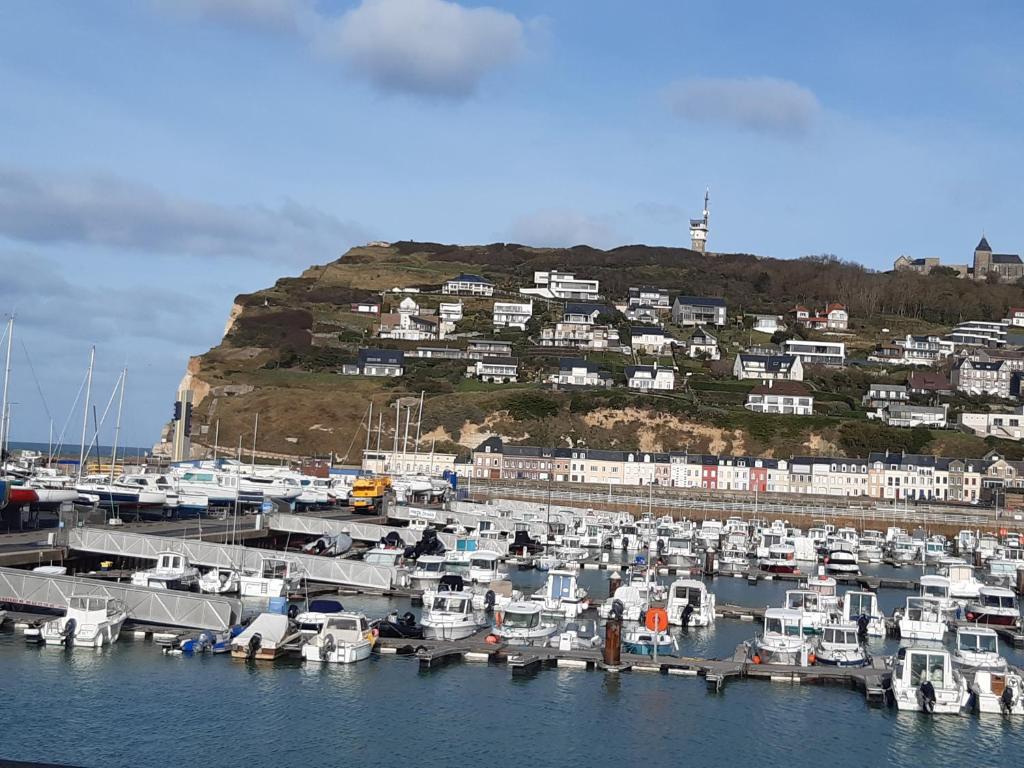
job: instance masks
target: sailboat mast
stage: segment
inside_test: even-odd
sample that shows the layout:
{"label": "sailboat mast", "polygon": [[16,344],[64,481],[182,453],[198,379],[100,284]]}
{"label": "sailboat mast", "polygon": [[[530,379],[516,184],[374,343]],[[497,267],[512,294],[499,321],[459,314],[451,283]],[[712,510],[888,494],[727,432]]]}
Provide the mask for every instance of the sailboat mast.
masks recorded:
{"label": "sailboat mast", "polygon": [[255,416],[254,432],[253,436],[252,457],[252,469],[255,473],[256,459],[256,451],[258,430],[259,418],[259,412],[257,412]]}
{"label": "sailboat mast", "polygon": [[120,381],[120,390],[114,436],[111,455],[111,465],[110,482],[113,483],[115,478],[115,474],[117,451],[120,430],[127,369],[122,370]]}
{"label": "sailboat mast", "polygon": [[369,453],[372,428],[373,402],[371,398],[369,405],[366,427],[366,443],[363,460],[367,460],[365,455]]}
{"label": "sailboat mast", "polygon": [[419,406],[414,449],[414,464],[418,464],[418,450],[420,439],[423,408],[424,396],[425,391],[421,389],[421,396]]}
{"label": "sailboat mast", "polygon": [[14,317],[12,316],[8,321],[6,334],[7,338],[6,357],[2,395],[2,404],[0,404],[0,448],[5,447],[7,442],[7,416],[8,402],[9,382],[11,367],[11,357]]}
{"label": "sailboat mast", "polygon": [[215,423],[215,434],[213,450],[213,461],[217,461],[217,454],[219,439],[219,419],[217,419]]}
{"label": "sailboat mast", "polygon": [[80,451],[80,458],[78,472],[78,479],[81,480],[84,470],[89,404],[90,399],[95,355],[95,345],[90,349],[90,358],[87,376],[85,400],[83,407],[83,418]]}

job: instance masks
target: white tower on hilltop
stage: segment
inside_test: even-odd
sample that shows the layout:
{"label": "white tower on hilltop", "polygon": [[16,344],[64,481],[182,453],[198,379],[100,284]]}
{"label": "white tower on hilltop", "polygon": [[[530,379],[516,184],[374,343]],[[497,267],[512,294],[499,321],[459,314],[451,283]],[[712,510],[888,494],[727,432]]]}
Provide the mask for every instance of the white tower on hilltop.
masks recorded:
{"label": "white tower on hilltop", "polygon": [[702,219],[690,219],[691,250],[702,253],[706,252],[707,240],[709,228],[709,189],[706,189]]}

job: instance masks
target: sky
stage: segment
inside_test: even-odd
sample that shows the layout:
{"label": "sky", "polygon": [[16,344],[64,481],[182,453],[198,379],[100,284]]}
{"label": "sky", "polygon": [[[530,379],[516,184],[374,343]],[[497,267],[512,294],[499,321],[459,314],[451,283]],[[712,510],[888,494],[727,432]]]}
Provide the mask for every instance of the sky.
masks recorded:
{"label": "sky", "polygon": [[[12,440],[78,439],[82,417],[74,412],[93,344],[97,360],[92,400],[102,415],[121,369],[128,367],[121,442],[151,446],[168,417],[188,358],[218,344],[234,295],[256,290],[372,239],[472,243],[509,241],[538,245],[688,245],[687,217],[699,214],[705,188],[711,188],[711,250],[791,258],[824,252],[885,270],[900,253],[965,263],[983,232],[997,252],[1024,251],[1021,211],[1024,7],[1018,2],[832,2],[537,0],[479,3],[438,0],[65,0],[12,0],[0,17],[0,313],[16,313],[11,380]],[[113,409],[100,431],[106,444],[113,433]]]}

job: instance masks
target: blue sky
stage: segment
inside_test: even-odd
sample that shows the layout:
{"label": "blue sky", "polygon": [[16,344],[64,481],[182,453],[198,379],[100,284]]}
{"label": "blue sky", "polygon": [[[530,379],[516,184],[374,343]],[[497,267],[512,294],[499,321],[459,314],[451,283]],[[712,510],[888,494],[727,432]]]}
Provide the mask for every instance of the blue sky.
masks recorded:
{"label": "blue sky", "polygon": [[23,0],[6,5],[0,29],[0,232],[0,308],[18,313],[13,378],[13,439],[45,439],[52,419],[59,434],[82,380],[91,344],[97,344],[97,389],[101,410],[121,366],[129,366],[124,426],[128,443],[152,444],[189,357],[217,344],[233,297],[332,258],[366,239],[415,239],[465,243],[510,240],[539,245],[687,244],[686,216],[698,213],[705,185],[712,191],[711,248],[790,258],[823,251],[885,269],[900,252],[964,262],[983,230],[997,251],[1024,250],[1020,201],[1024,10],[1017,2],[717,2],[561,0],[457,4],[440,0],[144,0],[132,2]]}

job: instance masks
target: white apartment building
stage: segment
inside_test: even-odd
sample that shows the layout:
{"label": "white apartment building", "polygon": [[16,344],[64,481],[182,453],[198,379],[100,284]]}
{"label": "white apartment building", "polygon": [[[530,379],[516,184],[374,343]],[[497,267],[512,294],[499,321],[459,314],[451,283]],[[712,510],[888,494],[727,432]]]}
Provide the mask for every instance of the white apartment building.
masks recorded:
{"label": "white apartment building", "polygon": [[533,314],[533,300],[526,302],[516,302],[498,301],[494,303],[492,316],[494,328],[511,328],[525,331],[527,325]]}
{"label": "white apartment building", "polygon": [[798,357],[804,365],[812,364],[844,367],[846,358],[845,351],[845,343],[841,342],[815,341],[810,341],[791,339],[785,342],[783,346],[783,352],[788,355],[792,355]]}
{"label": "white apartment building", "polygon": [[962,412],[959,417],[959,425],[964,431],[968,431],[978,436],[1018,441],[1024,437],[1024,405],[1010,412]]}
{"label": "white apartment building", "polygon": [[555,270],[534,272],[534,288],[519,289],[522,295],[535,295],[543,298],[570,301],[595,301],[600,298],[599,287],[599,281],[579,278],[572,274]]}

